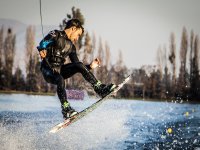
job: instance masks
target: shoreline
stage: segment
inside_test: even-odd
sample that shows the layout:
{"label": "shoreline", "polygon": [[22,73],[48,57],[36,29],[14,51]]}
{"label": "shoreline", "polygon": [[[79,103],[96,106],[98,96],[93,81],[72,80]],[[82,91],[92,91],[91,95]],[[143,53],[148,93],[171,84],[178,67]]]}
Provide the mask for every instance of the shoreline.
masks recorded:
{"label": "shoreline", "polygon": [[57,93],[52,93],[38,92],[34,92],[20,91],[16,91],[10,90],[12,91],[8,90],[10,91],[4,91],[0,90],[0,95],[3,94],[21,94],[34,95],[42,95],[46,96],[44,95],[49,96],[55,96],[56,94]]}
{"label": "shoreline", "polygon": [[[127,100],[136,100],[150,102],[167,102],[171,103],[184,104],[200,104],[200,100],[184,101],[184,100],[182,101],[178,100],[174,101],[176,100],[166,99],[160,99],[160,100],[156,98],[157,99],[146,98],[144,99],[140,97],[134,97],[132,98],[114,98],[117,100],[122,100],[120,99]],[[3,94],[21,94],[34,95],[49,96],[55,96],[56,94],[57,93],[52,93],[38,92],[34,92],[20,91],[16,91],[12,90],[6,91],[0,90],[0,95]],[[89,96],[92,97],[94,96]]]}

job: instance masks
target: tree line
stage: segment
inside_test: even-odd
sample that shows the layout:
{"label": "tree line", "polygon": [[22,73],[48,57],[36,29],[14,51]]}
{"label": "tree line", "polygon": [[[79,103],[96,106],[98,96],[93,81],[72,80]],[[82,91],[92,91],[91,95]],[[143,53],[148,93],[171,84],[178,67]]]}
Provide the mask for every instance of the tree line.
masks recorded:
{"label": "tree line", "polygon": [[183,26],[181,38],[180,49],[178,50],[177,48],[175,34],[172,32],[169,39],[169,48],[167,49],[165,44],[163,47],[159,46],[157,53],[157,65],[153,66],[144,66],[137,70],[132,70],[133,79],[132,83],[134,94],[137,97],[159,99],[177,101],[181,102],[184,101],[198,101],[200,98],[200,92],[199,87],[200,89],[199,62],[199,38],[197,34],[192,30],[189,37],[187,29]]}
{"label": "tree line", "polygon": [[[192,100],[199,100],[200,96],[200,92],[199,87],[200,87],[199,68],[199,40],[198,35],[191,31],[189,36],[186,28],[184,26],[182,33],[180,47],[179,51],[177,48],[175,34],[171,32],[168,48],[165,46],[157,48],[157,65],[153,66],[145,65],[138,69],[127,68],[123,61],[122,51],[119,51],[117,60],[114,65],[111,62],[111,53],[109,45],[107,41],[103,41],[99,36],[98,40],[94,32],[91,36],[86,29],[84,34],[75,45],[78,51],[79,59],[85,64],[89,64],[93,59],[98,58],[101,60],[101,66],[93,70],[92,71],[97,78],[104,83],[115,83],[117,84],[124,79],[127,75],[131,74],[132,80],[117,93],[116,97],[123,98],[163,99],[176,100],[180,101],[185,100],[191,101]],[[40,60],[35,43],[35,31],[34,26],[28,26],[26,30],[26,47],[25,45],[26,53],[25,59],[26,69],[26,73],[24,76],[20,67],[13,69],[14,58],[16,51],[16,36],[12,31],[12,29],[8,29],[5,36],[4,33],[4,28],[1,26],[0,33],[0,90],[10,90],[21,91],[38,92],[42,93],[51,92],[55,93],[56,89],[54,85],[49,84],[44,80],[40,71]],[[95,93],[90,84],[86,82],[80,74],[77,74],[66,80],[66,89],[75,89],[86,90],[90,95],[94,95]],[[64,29],[66,21],[72,18],[78,18],[84,26],[85,21],[84,17],[80,10],[73,7],[70,14],[67,14],[59,26],[61,30]],[[70,60],[66,60],[67,64]]]}

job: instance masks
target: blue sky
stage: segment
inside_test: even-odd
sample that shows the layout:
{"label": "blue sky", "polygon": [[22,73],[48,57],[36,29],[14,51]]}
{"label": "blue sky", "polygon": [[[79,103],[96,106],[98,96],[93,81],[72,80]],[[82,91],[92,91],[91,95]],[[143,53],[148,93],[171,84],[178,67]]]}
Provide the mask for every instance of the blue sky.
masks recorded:
{"label": "blue sky", "polygon": [[[179,49],[181,34],[184,25],[190,33],[192,28],[196,34],[200,34],[200,22],[199,18],[200,14],[200,1],[196,0],[137,0],[98,0],[61,0],[57,1],[53,0],[42,0],[43,23],[49,25],[58,25],[66,15],[66,14],[71,12],[71,8],[74,6],[81,9],[86,21],[85,26],[86,30],[91,34],[95,33],[97,37],[101,37],[104,41],[108,41],[114,61],[117,57],[119,49],[123,52],[123,57],[125,64],[129,67],[139,67],[145,64],[156,64],[156,52],[159,46],[163,47],[165,45],[168,50],[169,44],[169,37],[171,32],[175,32],[178,51]],[[33,24],[37,25],[40,24],[39,4],[39,0],[1,0],[0,11],[0,18],[15,19],[27,24]]]}

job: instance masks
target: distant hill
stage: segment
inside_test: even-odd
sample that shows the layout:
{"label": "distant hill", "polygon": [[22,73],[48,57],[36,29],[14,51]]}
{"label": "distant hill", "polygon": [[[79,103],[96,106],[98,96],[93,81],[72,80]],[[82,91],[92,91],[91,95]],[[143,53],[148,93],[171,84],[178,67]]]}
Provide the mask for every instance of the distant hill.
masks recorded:
{"label": "distant hill", "polygon": [[[28,25],[16,20],[6,19],[0,19],[0,27],[2,27],[2,25],[5,31],[9,28],[11,28],[13,31],[15,35],[16,33],[17,38],[19,38],[21,39],[19,42],[21,42],[25,40],[25,37],[26,30],[28,26]],[[36,35],[35,33],[36,37],[36,41],[37,41],[41,40],[42,36],[42,29],[41,25],[32,25],[35,27]],[[59,29],[58,26],[49,25],[45,25],[43,26],[44,32],[44,34],[46,34],[50,31],[55,29]],[[20,38],[21,36],[24,37],[24,39],[23,39]],[[17,43],[19,44],[21,43]]]}
{"label": "distant hill", "polygon": [[2,27],[3,26],[6,31],[8,28],[12,28],[15,34],[16,33],[17,34],[21,32],[25,29],[26,29],[27,25],[18,21],[14,20],[6,19],[0,19],[0,26]]}
{"label": "distant hill", "polygon": [[[1,19],[0,17],[0,29],[3,25],[4,31],[4,35],[5,37],[8,28],[10,28],[12,29],[14,34],[16,34],[16,53],[15,64],[15,68],[19,65],[25,75],[25,64],[24,60],[25,54],[25,42],[26,30],[29,25],[28,25],[16,20],[6,19]],[[39,45],[38,44],[42,39],[43,38],[41,25],[33,25],[35,28],[35,41],[36,45],[35,46]],[[55,29],[59,29],[59,27],[58,26],[48,25],[44,25],[43,27],[44,31],[44,35],[45,35],[50,31]]]}

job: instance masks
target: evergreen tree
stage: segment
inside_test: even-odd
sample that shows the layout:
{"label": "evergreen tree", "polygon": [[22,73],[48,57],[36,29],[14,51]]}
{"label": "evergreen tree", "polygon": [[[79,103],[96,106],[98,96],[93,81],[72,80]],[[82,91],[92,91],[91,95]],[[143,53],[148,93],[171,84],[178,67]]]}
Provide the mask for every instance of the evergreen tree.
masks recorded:
{"label": "evergreen tree", "polygon": [[145,78],[149,79],[145,81],[148,81],[146,82],[147,92],[148,90],[147,94],[149,98],[161,98],[161,83],[162,81],[160,77],[160,70],[156,70],[155,66],[149,66],[150,73],[149,76],[145,76]]}
{"label": "evergreen tree", "polygon": [[142,78],[141,73],[142,69],[141,68],[139,69],[133,69],[132,72],[132,80],[131,85],[135,87],[134,88],[130,90],[134,91],[132,93],[135,93],[133,94],[135,98],[136,97],[143,97],[143,93],[144,81]]}
{"label": "evergreen tree", "polygon": [[20,91],[24,91],[25,89],[25,80],[21,70],[19,67],[17,67],[13,76],[12,81],[12,90]]}

